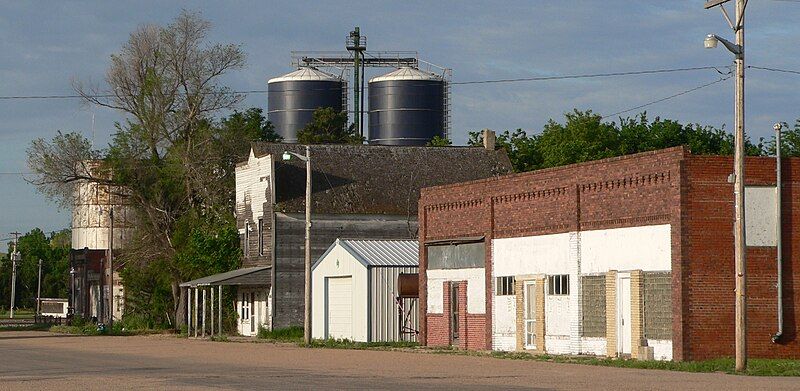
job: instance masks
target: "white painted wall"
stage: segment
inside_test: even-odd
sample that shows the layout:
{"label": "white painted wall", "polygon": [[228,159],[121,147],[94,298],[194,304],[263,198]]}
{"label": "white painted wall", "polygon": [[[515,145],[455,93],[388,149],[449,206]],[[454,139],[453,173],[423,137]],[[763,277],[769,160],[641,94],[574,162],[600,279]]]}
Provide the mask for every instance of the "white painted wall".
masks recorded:
{"label": "white painted wall", "polygon": [[[266,155],[262,157],[256,157],[251,149],[247,163],[235,167],[236,205],[235,210],[237,214],[246,212],[248,208],[253,220],[249,222],[252,224],[264,215],[263,205],[267,202],[270,206],[273,203],[272,192],[268,190],[272,187],[272,159],[271,155]],[[238,230],[243,234],[243,227]],[[257,229],[254,225],[252,229]]]}
{"label": "white painted wall", "polygon": [[559,336],[545,335],[545,348],[547,353],[554,354],[575,354],[571,349],[571,341],[569,336]]}
{"label": "white painted wall", "polygon": [[467,312],[471,314],[485,314],[485,268],[470,268],[468,269],[441,269],[427,270],[428,309],[428,313],[443,313],[443,284],[448,281],[467,281]]}
{"label": "white painted wall", "polygon": [[776,186],[747,186],[745,189],[745,217],[746,233],[745,237],[747,246],[777,246],[776,236],[777,238],[776,226],[777,222],[776,199]]}
{"label": "white painted wall", "polygon": [[570,336],[570,295],[548,295],[545,292],[545,333],[549,336]]}
{"label": "white painted wall", "polygon": [[580,248],[581,274],[604,273],[610,270],[620,270],[667,271],[671,271],[671,229],[669,224],[659,225],[586,231],[582,231]]}
{"label": "white painted wall", "polygon": [[[546,351],[556,354],[568,354],[589,353],[605,355],[605,339],[588,339],[580,337],[580,308],[581,294],[579,284],[579,275],[602,273],[613,270],[671,271],[671,225],[658,225],[575,232],[527,237],[495,239],[492,243],[494,276],[549,275],[568,274],[570,282],[570,294],[566,296],[551,296],[546,294],[548,290],[545,285],[545,311]],[[508,343],[508,321],[516,317],[516,310],[498,301],[498,297],[493,297],[495,305],[493,309],[493,349],[504,350]],[[429,281],[429,307],[431,293],[436,293],[441,303],[441,285],[437,286],[438,293],[432,289]],[[657,347],[665,356],[666,347]]]}
{"label": "white painted wall", "polygon": [[516,295],[505,295],[503,296],[494,296],[492,309],[493,313],[492,320],[493,334],[492,347],[494,350],[505,351],[512,351],[516,349]]}
{"label": "white painted wall", "polygon": [[529,237],[494,239],[492,243],[493,259],[493,272],[495,276],[510,276],[530,274],[565,274],[569,264],[570,252],[570,233],[561,233],[563,234],[545,235]]}
{"label": "white painted wall", "polygon": [[367,341],[368,329],[367,315],[368,311],[368,281],[367,268],[340,246],[336,245],[316,266],[312,271],[312,337],[321,339],[326,337],[325,330],[327,315],[325,309],[326,289],[325,278],[351,276],[353,285],[352,290],[352,305],[353,333],[352,340],[357,341]]}
{"label": "white painted wall", "polygon": [[647,342],[648,346],[652,346],[654,349],[654,359],[662,361],[672,361],[672,340],[656,340],[648,339]]}
{"label": "white painted wall", "polygon": [[600,337],[582,337],[582,353],[587,354],[599,356],[605,356],[607,353],[606,349],[607,345],[606,338]]}

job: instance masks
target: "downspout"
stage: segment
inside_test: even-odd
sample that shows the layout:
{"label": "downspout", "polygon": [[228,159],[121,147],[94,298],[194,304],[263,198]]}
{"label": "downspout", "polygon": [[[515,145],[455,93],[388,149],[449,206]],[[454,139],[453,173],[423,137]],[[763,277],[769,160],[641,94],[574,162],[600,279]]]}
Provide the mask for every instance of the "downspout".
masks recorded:
{"label": "downspout", "polygon": [[782,191],[781,172],[781,136],[782,124],[777,122],[774,126],[776,141],[776,240],[777,288],[777,315],[778,329],[777,333],[773,335],[771,339],[773,343],[777,343],[783,334],[783,306],[782,301],[783,297],[782,286],[782,229],[781,224],[782,220],[781,195]]}

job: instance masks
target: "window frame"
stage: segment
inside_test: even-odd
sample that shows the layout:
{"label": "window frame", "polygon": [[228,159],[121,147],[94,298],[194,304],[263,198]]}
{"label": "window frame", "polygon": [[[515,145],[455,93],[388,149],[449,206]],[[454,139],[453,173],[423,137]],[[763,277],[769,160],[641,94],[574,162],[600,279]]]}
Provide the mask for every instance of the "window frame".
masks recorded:
{"label": "window frame", "polygon": [[258,219],[258,255],[263,257],[264,253],[264,237],[263,232],[264,224],[263,217],[259,218]]}
{"label": "window frame", "polygon": [[516,281],[515,276],[495,276],[495,296],[512,296],[516,295],[515,288],[515,283]]}
{"label": "window frame", "polygon": [[560,274],[556,275],[547,275],[547,292],[548,296],[568,296],[570,293],[570,289],[569,274]]}

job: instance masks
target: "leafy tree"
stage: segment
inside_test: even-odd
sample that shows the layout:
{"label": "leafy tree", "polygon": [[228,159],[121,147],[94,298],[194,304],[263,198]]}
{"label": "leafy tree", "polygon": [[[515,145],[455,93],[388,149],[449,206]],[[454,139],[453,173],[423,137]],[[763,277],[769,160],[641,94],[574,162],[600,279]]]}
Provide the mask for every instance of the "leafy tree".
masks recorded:
{"label": "leafy tree", "polygon": [[[781,147],[782,157],[800,157],[800,118],[795,123],[794,127],[790,128],[785,125],[781,132]],[[773,135],[771,140],[766,143],[765,148],[766,153],[770,155],[775,155],[776,149],[776,141]]]}
{"label": "leafy tree", "polygon": [[426,146],[437,147],[442,147],[451,146],[452,142],[447,138],[436,135],[427,143],[426,142]]}
{"label": "leafy tree", "polygon": [[[551,119],[544,127],[541,133],[529,135],[520,129],[514,132],[505,131],[497,137],[497,146],[506,149],[515,171],[526,171],[605,158],[683,145],[687,145],[693,153],[700,154],[729,155],[733,153],[734,136],[722,129],[696,124],[684,125],[672,120],[663,120],[657,117],[654,121],[649,121],[645,112],[633,118],[620,118],[619,124],[612,122],[603,122],[601,116],[588,111],[573,110],[565,115],[566,121],[562,124]],[[748,155],[759,156],[769,152],[761,139],[756,145],[747,138],[745,147]],[[480,146],[483,140],[479,132],[470,132],[469,145]],[[800,123],[795,128],[793,137],[792,131],[784,132],[786,139],[800,140]],[[788,151],[793,150],[790,142],[783,147]]]}
{"label": "leafy tree", "polygon": [[[112,55],[105,81],[111,96],[105,90],[76,83],[75,88],[87,103],[119,110],[126,118],[117,128],[111,143],[105,151],[92,151],[88,142],[76,133],[60,134],[51,142],[35,139],[28,151],[29,166],[36,175],[34,182],[44,194],[65,200],[62,204],[70,205],[75,182],[86,180],[113,184],[127,198],[136,215],[135,230],[118,259],[132,270],[123,281],[129,288],[125,294],[133,301],[148,302],[156,306],[147,310],[141,305],[132,305],[132,309],[152,323],[164,323],[162,314],[180,321],[185,307],[185,295],[178,285],[196,274],[198,266],[187,266],[184,253],[189,249],[180,238],[210,225],[216,227],[232,226],[234,166],[247,155],[250,140],[275,139],[274,132],[259,110],[236,112],[218,122],[214,118],[218,113],[234,109],[243,97],[222,84],[221,79],[227,72],[244,67],[245,57],[239,45],[207,43],[211,24],[195,13],[183,11],[167,26],[145,25],[134,31],[118,53]],[[86,159],[103,159],[99,174],[80,168]],[[232,258],[217,260],[226,267],[238,263],[238,254]],[[185,216],[196,216],[199,222],[184,226]],[[65,151],[69,146],[76,149],[71,152]]]}
{"label": "leafy tree", "polygon": [[[18,248],[22,258],[17,263],[17,273],[15,303],[16,307],[35,309],[38,283],[38,261],[42,259],[42,275],[41,296],[52,298],[68,298],[69,290],[69,253],[71,245],[69,230],[51,233],[49,236],[37,228],[19,237]],[[0,301],[6,305],[10,303],[12,266],[9,253],[14,249],[10,243],[7,252],[0,261]]]}
{"label": "leafy tree", "polygon": [[311,122],[306,125],[297,135],[299,144],[362,144],[364,141],[364,137],[357,133],[354,125],[347,126],[348,119],[346,111],[337,112],[331,107],[317,108],[313,113]]}

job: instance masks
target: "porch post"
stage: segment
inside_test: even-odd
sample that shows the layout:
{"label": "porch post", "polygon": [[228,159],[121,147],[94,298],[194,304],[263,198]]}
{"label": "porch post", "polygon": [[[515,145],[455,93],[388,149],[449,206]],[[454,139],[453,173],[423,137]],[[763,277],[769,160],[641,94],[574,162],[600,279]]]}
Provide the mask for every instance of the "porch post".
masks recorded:
{"label": "porch post", "polygon": [[185,316],[187,327],[187,336],[191,336],[192,326],[193,328],[192,319],[192,288],[187,286],[187,306]]}
{"label": "porch post", "polygon": [[206,302],[206,288],[202,288],[202,303],[203,307],[202,312],[202,330],[201,335],[204,339],[205,336],[206,328],[206,307],[207,309]]}
{"label": "porch post", "polygon": [[198,315],[197,311],[198,301],[198,297],[197,287],[195,287],[194,290],[194,302],[193,311],[194,337],[197,338],[197,332],[198,334],[197,325],[197,317]]}
{"label": "porch post", "polygon": [[218,290],[218,319],[219,335],[222,335],[222,285],[219,285]]}
{"label": "porch post", "polygon": [[214,306],[215,290],[213,286],[211,286],[210,289],[210,296],[211,294],[210,303],[210,319],[211,325],[210,329],[211,335],[213,338],[215,329],[214,320]]}

